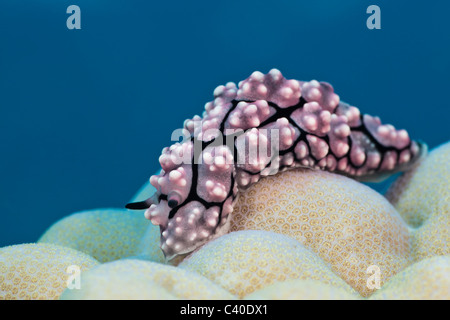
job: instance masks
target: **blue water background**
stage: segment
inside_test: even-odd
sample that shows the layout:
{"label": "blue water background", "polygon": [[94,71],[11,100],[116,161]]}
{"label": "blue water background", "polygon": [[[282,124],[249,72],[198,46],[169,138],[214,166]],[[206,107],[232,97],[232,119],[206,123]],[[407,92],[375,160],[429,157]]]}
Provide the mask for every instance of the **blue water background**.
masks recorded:
{"label": "blue water background", "polygon": [[[431,148],[449,140],[450,42],[450,1],[368,1],[360,0],[338,1],[224,1],[50,0],[32,1],[0,0],[0,246],[35,241],[55,221],[77,211],[102,207],[122,207],[158,167],[158,158],[163,147],[169,145],[172,131],[181,127],[184,120],[202,112],[206,102],[211,100],[214,88],[229,81],[239,82],[256,70],[265,72],[276,66],[288,78],[329,81],[343,100],[357,106],[366,113],[380,116],[382,121],[408,130],[412,138],[425,140]],[[376,3],[381,9],[381,30],[368,30],[366,7]],[[74,3],[81,8],[81,30],[68,30],[66,8]],[[371,186],[381,192],[387,187],[385,183]]]}

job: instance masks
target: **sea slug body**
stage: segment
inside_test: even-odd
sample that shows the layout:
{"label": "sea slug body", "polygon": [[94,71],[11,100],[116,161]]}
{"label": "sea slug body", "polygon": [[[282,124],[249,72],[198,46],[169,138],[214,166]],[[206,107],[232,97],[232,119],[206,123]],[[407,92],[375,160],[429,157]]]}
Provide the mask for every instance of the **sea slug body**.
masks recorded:
{"label": "sea slug body", "polygon": [[239,193],[264,177],[285,170],[301,167],[334,172],[362,180],[369,180],[407,169],[426,151],[426,145],[411,140],[406,130],[396,130],[392,125],[382,124],[379,118],[360,113],[359,109],[341,101],[330,84],[314,80],[307,82],[284,78],[279,70],[273,69],[267,74],[256,71],[247,79],[239,82],[238,86],[231,82],[214,89],[214,100],[207,103],[202,117],[198,116],[185,121],[183,130],[184,140],[163,149],[159,161],[162,169],[160,174],[151,176],[150,182],[157,190],[155,194],[145,201],[128,204],[127,209],[147,209],[145,215],[153,224],[161,226],[161,248],[168,260],[182,254],[188,253],[214,238],[228,232],[230,215]]}

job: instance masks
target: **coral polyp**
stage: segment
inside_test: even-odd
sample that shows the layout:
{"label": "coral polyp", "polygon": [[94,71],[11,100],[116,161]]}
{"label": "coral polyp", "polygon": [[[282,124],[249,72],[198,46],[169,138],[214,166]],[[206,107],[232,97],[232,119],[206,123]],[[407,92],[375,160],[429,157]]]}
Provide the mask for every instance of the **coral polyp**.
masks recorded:
{"label": "coral polyp", "polygon": [[267,75],[257,71],[237,85],[231,82],[214,90],[214,100],[207,103],[202,117],[198,116],[185,121],[183,130],[184,140],[163,149],[159,161],[162,169],[160,173],[151,177],[150,182],[158,191],[147,200],[126,205],[132,209],[147,209],[145,215],[153,224],[161,226],[161,249],[169,260],[181,254],[189,253],[205,243],[227,232],[229,228],[229,216],[240,192],[266,176],[290,169],[301,167],[338,173],[361,180],[374,179],[409,168],[427,150],[423,144],[411,140],[406,130],[398,130],[388,124],[382,124],[379,118],[363,114],[355,107],[341,101],[331,85],[325,82],[285,79],[279,70],[273,68]]}

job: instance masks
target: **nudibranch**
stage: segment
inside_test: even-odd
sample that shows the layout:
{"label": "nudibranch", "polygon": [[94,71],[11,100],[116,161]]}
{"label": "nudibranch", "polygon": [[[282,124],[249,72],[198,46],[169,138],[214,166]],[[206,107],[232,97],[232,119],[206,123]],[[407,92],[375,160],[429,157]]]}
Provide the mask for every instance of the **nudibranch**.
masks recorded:
{"label": "nudibranch", "polygon": [[289,80],[283,77],[279,70],[273,69],[266,74],[257,71],[237,85],[231,82],[217,87],[214,91],[214,100],[207,103],[202,117],[196,116],[184,122],[183,140],[163,149],[159,161],[162,169],[159,174],[151,176],[150,182],[157,190],[153,196],[144,201],[127,204],[128,209],[147,209],[144,216],[155,225],[159,225],[161,233],[161,248],[167,260],[192,251],[209,241],[227,232],[229,227],[228,219],[240,191],[259,181],[263,177],[293,168],[302,167],[339,173],[361,180],[366,180],[408,169],[426,151],[426,145],[410,139],[406,130],[396,130],[392,125],[382,124],[379,118],[360,113],[359,109],[341,101],[331,85],[325,82]]}

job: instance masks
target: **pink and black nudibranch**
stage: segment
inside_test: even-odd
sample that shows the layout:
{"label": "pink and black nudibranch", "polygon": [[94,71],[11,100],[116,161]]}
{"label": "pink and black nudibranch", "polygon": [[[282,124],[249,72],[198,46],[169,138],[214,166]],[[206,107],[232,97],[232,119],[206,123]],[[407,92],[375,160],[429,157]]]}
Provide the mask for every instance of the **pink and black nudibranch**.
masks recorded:
{"label": "pink and black nudibranch", "polygon": [[153,224],[161,226],[161,248],[168,260],[194,250],[208,241],[228,231],[228,219],[240,191],[259,181],[262,177],[293,168],[304,167],[330,171],[362,180],[367,180],[407,169],[425,152],[426,146],[410,139],[406,130],[397,130],[391,125],[383,125],[379,118],[361,114],[359,109],[341,101],[330,84],[313,80],[308,82],[285,79],[279,70],[273,69],[267,74],[255,72],[247,79],[240,82],[238,86],[231,82],[214,90],[214,100],[207,103],[202,117],[197,116],[185,121],[183,131],[186,139],[163,149],[159,161],[162,169],[160,174],[151,176],[150,181],[157,191],[152,197],[144,201],[126,205],[131,209],[147,209],[145,215]]}

